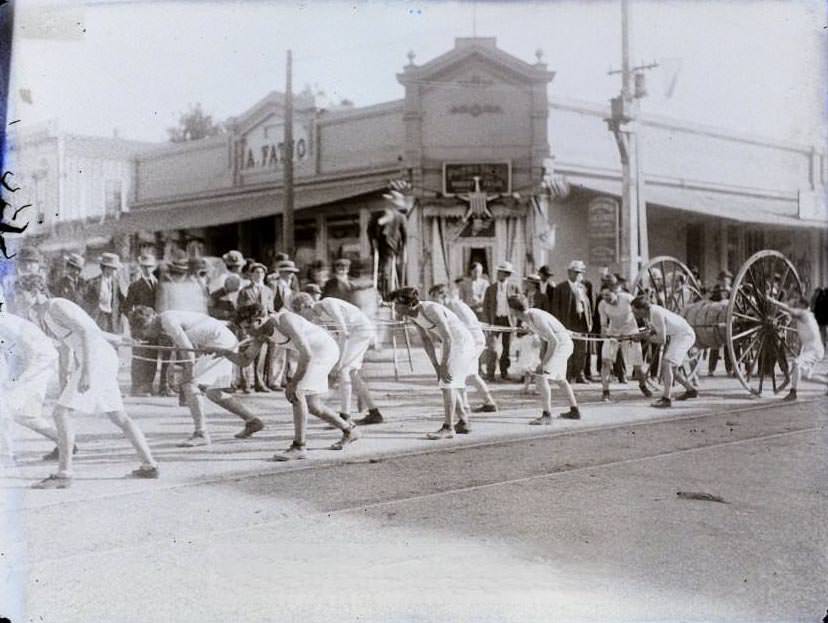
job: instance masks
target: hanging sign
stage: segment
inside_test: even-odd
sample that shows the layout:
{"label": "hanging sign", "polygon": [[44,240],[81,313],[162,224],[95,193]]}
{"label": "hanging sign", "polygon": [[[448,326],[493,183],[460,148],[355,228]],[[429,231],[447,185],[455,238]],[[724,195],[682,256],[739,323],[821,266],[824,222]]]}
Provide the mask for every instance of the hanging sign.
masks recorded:
{"label": "hanging sign", "polygon": [[610,266],[618,263],[619,251],[619,204],[616,199],[609,197],[596,197],[588,203],[588,222],[587,226],[589,253],[589,264],[595,266]]}

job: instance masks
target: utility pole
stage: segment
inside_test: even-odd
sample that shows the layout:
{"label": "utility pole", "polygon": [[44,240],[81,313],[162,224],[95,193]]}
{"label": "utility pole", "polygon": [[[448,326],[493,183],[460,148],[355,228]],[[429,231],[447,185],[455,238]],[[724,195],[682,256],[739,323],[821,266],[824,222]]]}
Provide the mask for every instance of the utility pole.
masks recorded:
{"label": "utility pole", "polygon": [[646,95],[643,71],[658,66],[654,63],[631,68],[631,31],[629,15],[629,0],[621,0],[622,20],[622,67],[620,71],[609,71],[610,75],[620,73],[622,77],[622,87],[620,95],[611,100],[611,117],[606,121],[615,138],[619,151],[622,168],[622,200],[620,261],[622,268],[630,280],[634,279],[643,263],[649,260],[648,246],[646,201],[643,197],[643,182],[640,169],[639,136],[639,100]]}
{"label": "utility pole", "polygon": [[290,257],[294,259],[295,249],[294,202],[293,155],[294,150],[293,131],[293,106],[292,83],[292,51],[287,50],[286,85],[284,98],[283,175],[283,249]]}

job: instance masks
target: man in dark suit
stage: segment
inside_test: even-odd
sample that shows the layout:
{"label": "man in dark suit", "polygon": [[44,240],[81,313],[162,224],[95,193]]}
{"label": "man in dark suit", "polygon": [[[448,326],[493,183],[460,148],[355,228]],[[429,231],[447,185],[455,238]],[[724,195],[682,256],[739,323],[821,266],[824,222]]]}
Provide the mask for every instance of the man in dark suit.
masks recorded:
{"label": "man in dark suit", "polygon": [[540,296],[537,297],[535,306],[551,314],[554,297],[554,293],[556,285],[552,278],[553,274],[548,266],[544,265],[538,269],[538,274],[541,279],[540,288]]}
{"label": "man in dark suit", "polygon": [[[590,333],[592,326],[592,306],[583,278],[585,270],[585,264],[579,260],[574,260],[569,264],[567,272],[568,279],[558,284],[555,289],[552,313],[568,330],[581,333]],[[587,344],[584,340],[574,339],[574,351],[568,362],[567,371],[567,379],[580,383],[587,383],[584,376],[585,360],[587,353]]]}
{"label": "man in dark suit", "polygon": [[[253,304],[260,304],[267,314],[274,312],[274,293],[272,289],[263,283],[267,270],[265,265],[254,261],[248,268],[248,275],[251,283],[240,290],[238,296],[238,308]],[[272,344],[268,343],[265,348],[261,349],[257,358],[251,364],[254,381],[254,391],[267,394],[270,390],[266,382],[269,369],[268,361],[271,357]]]}
{"label": "man in dark suit", "polygon": [[85,283],[81,277],[81,273],[85,263],[83,256],[76,253],[70,253],[65,260],[65,271],[63,276],[59,280],[55,288],[54,296],[66,299],[82,306],[84,297]]}
{"label": "man in dark suit", "polygon": [[[485,322],[494,326],[510,327],[514,325],[508,304],[509,297],[520,293],[517,285],[509,282],[509,277],[514,271],[510,262],[503,262],[497,266],[496,271],[497,276],[496,281],[487,288],[484,296],[483,307],[483,314]],[[511,339],[511,332],[489,332],[487,342],[488,358],[486,366],[486,377],[489,382],[494,381],[497,340],[501,339],[502,352],[499,361],[500,374],[502,379],[506,381],[510,364],[509,354]]]}
{"label": "man in dark suit", "polygon": [[[158,281],[154,273],[156,266],[156,260],[154,256],[147,254],[143,254],[138,258],[139,276],[129,285],[124,306],[124,310],[127,315],[137,306],[145,306],[155,310],[158,290]],[[131,362],[131,395],[146,396],[152,394],[154,379],[156,374],[159,351],[152,349],[147,349],[135,346],[132,350],[133,358]]]}
{"label": "man in dark suit", "polygon": [[339,298],[348,302],[352,302],[352,293],[353,287],[349,279],[350,261],[346,258],[339,258],[334,263],[334,276],[327,281],[324,286],[322,298],[331,297]]}
{"label": "man in dark suit", "polygon": [[102,273],[87,282],[85,296],[86,307],[89,314],[103,331],[114,333],[119,333],[121,328],[121,317],[127,288],[120,273],[121,265],[119,256],[114,253],[102,253],[99,263]]}

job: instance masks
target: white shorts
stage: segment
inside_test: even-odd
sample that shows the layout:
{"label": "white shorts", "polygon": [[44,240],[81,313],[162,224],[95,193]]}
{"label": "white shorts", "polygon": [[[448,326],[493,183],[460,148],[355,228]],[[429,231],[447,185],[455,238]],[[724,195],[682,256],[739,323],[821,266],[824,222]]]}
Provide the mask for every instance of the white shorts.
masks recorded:
{"label": "white shorts", "polygon": [[627,370],[631,370],[634,366],[643,366],[643,359],[642,348],[640,342],[629,340],[621,341],[614,339],[609,339],[604,342],[602,354],[602,359],[606,361],[615,362],[619,348],[620,347],[624,363]]}
{"label": "white shorts", "polygon": [[455,389],[464,389],[466,385],[466,378],[471,374],[471,370],[477,371],[478,357],[476,344],[466,341],[454,340],[453,348],[450,354],[448,364],[448,372],[452,378],[451,382],[447,383],[440,381],[438,386],[442,389],[452,388]]}
{"label": "white shorts", "polygon": [[352,335],[347,338],[342,349],[342,355],[340,359],[340,371],[346,373],[352,370],[361,370],[363,363],[364,357],[371,343],[371,335],[366,332],[361,332],[356,335]]}
{"label": "white shorts", "polygon": [[803,346],[799,354],[795,359],[795,362],[798,367],[803,378],[810,378],[814,367],[824,358],[825,352],[822,344],[808,344]]}
{"label": "white shorts", "polygon": [[479,371],[479,360],[486,348],[486,341],[484,337],[476,338],[473,348],[473,355],[467,377],[476,375]]}
{"label": "white shorts", "polygon": [[684,362],[690,350],[695,344],[695,334],[683,334],[671,337],[663,356],[664,360],[672,365],[679,366]]}
{"label": "white shorts", "polygon": [[313,353],[307,367],[306,373],[297,386],[297,392],[314,395],[328,393],[328,376],[336,364],[339,359],[339,351],[334,342],[331,347],[327,347],[319,351]]}
{"label": "white shorts", "polygon": [[574,343],[570,340],[565,342],[559,342],[545,367],[547,372],[539,376],[554,381],[566,380],[567,362],[574,350]]}
{"label": "white shorts", "polygon": [[[123,411],[123,400],[118,382],[119,362],[118,355],[114,347],[103,338],[94,336],[90,348],[90,360],[87,364],[89,368],[89,381],[90,385],[86,392],[80,393],[78,389],[81,380],[82,364],[77,366],[72,372],[66,386],[57,401],[58,406],[68,409],[86,413],[106,413],[118,411]],[[75,351],[76,357],[81,357],[81,352]]]}
{"label": "white shorts", "polygon": [[57,354],[53,356],[39,358],[31,362],[22,372],[19,377],[8,379],[2,390],[3,401],[12,417],[18,418],[41,417],[48,386],[56,372],[57,366]]}
{"label": "white shorts", "polygon": [[197,387],[208,389],[227,388],[232,385],[233,373],[233,363],[229,360],[223,357],[213,356],[202,356],[197,359],[193,367],[193,382]]}

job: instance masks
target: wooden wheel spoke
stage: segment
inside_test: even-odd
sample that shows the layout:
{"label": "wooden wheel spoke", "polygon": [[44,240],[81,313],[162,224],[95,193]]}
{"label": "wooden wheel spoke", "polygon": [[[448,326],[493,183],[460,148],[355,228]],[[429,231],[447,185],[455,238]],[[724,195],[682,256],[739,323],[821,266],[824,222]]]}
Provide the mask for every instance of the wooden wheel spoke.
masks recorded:
{"label": "wooden wheel spoke", "polygon": [[747,354],[751,352],[755,345],[758,344],[760,336],[754,336],[751,340],[747,348],[740,355],[736,365],[740,365],[744,359]]}
{"label": "wooden wheel spoke", "polygon": [[761,394],[763,390],[763,386],[765,375],[766,370],[764,365],[765,361],[763,356],[765,351],[764,348],[765,340],[765,336],[763,335],[761,340],[761,344],[759,350],[759,364],[758,371],[759,379],[758,390],[758,394]]}
{"label": "wooden wheel spoke", "polygon": [[743,302],[747,305],[741,309],[744,311],[746,311],[745,307],[749,307],[760,317],[764,315],[759,308],[757,304],[751,297],[747,296],[739,296],[736,300],[736,306],[738,307],[740,302]]}
{"label": "wooden wheel spoke", "polygon": [[732,316],[746,320],[757,323],[761,324],[762,320],[758,318],[744,314],[740,312],[734,311]]}
{"label": "wooden wheel spoke", "polygon": [[739,340],[758,331],[763,327],[760,326],[756,326],[741,332],[735,335],[733,335],[732,339],[734,343]]}

